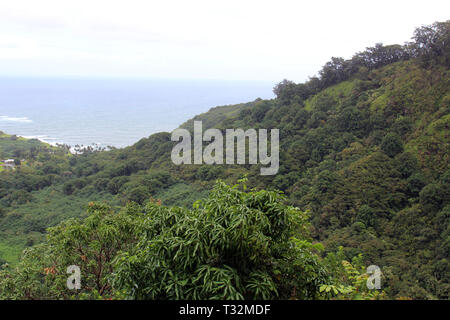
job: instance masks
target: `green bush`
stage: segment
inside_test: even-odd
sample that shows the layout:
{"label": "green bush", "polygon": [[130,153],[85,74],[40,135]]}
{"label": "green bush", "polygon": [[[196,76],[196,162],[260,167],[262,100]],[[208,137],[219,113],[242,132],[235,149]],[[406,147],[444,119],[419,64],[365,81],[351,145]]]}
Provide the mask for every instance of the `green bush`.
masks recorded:
{"label": "green bush", "polygon": [[381,148],[385,154],[386,154],[390,157],[393,157],[403,151],[403,144],[401,139],[397,134],[393,133],[388,133],[383,139],[381,143]]}
{"label": "green bush", "polygon": [[419,195],[419,193],[426,184],[426,178],[420,172],[409,177],[407,181],[407,185],[408,191],[410,195],[415,197]]}
{"label": "green bush", "polygon": [[420,192],[419,196],[420,198],[420,202],[426,207],[431,208],[435,210],[439,210],[441,207],[444,200],[443,195],[442,189],[442,185],[434,183],[433,184],[429,184],[423,188]]}
{"label": "green bush", "polygon": [[416,156],[411,153],[407,152],[404,152],[397,155],[395,161],[396,159],[396,167],[404,178],[407,178],[418,170],[419,170],[419,163]]}
{"label": "green bush", "polygon": [[145,201],[149,199],[150,195],[148,188],[144,186],[138,186],[126,191],[126,196],[128,201],[132,201],[135,202],[139,204],[143,204]]}
{"label": "green bush", "polygon": [[283,204],[283,197],[277,192],[259,191],[247,192],[239,191],[237,186],[231,187],[219,182],[205,201],[195,203],[192,210],[164,207],[156,203],[149,203],[145,208],[143,213],[146,218],[142,223],[143,237],[136,246],[118,256],[114,286],[121,292],[125,292],[127,298],[140,299],[257,299],[290,298],[294,291],[297,298],[308,299],[317,297],[320,284],[325,280],[325,273],[306,234],[308,228],[305,214],[292,207]]}
{"label": "green bush", "polygon": [[[84,220],[70,219],[49,230],[46,242],[25,250],[21,261],[15,270],[0,270],[0,299],[90,299],[119,298],[152,299],[260,299],[289,298],[312,299],[320,297],[319,288],[330,278],[316,253],[322,245],[312,245],[308,235],[309,226],[306,214],[284,203],[284,197],[276,191],[245,191],[246,185],[229,186],[219,181],[212,191],[208,199],[195,203],[192,210],[174,207],[164,207],[158,202],[150,202],[144,207],[131,203],[118,214],[104,204],[89,203],[89,216]],[[72,291],[66,288],[66,268],[71,265],[79,266],[82,274],[82,288],[78,291]]]}
{"label": "green bush", "polygon": [[367,227],[374,227],[376,223],[376,214],[375,212],[370,206],[366,205],[362,205],[359,210],[357,216],[357,221],[361,222]]}
{"label": "green bush", "polygon": [[112,179],[110,181],[107,186],[108,191],[112,194],[117,194],[120,190],[123,185],[129,181],[129,177],[125,176],[120,176]]}

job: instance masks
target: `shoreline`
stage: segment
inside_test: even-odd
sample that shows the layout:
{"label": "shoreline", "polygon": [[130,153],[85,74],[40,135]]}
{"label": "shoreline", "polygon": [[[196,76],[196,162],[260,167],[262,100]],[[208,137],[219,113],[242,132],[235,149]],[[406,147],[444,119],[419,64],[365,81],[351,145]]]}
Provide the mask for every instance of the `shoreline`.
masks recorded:
{"label": "shoreline", "polygon": [[82,153],[81,150],[91,147],[95,150],[102,151],[108,151],[113,149],[109,147],[117,148],[118,149],[128,147],[126,146],[124,147],[108,146],[98,143],[92,143],[88,145],[82,144],[76,144],[74,145],[65,143],[62,141],[55,138],[52,138],[46,135],[27,135],[13,134],[5,132],[0,129],[0,136],[6,137],[10,137],[15,136],[22,139],[29,140],[36,140],[42,143],[51,147],[60,148],[64,146],[69,146],[69,152],[73,154],[78,154]]}

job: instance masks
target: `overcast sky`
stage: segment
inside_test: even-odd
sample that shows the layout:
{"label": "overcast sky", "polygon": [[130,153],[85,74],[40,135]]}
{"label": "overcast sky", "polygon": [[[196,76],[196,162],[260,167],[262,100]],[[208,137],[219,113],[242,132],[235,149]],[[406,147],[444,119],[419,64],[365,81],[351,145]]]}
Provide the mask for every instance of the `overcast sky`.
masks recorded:
{"label": "overcast sky", "polygon": [[127,77],[247,80],[261,80],[278,81],[286,78],[301,82],[315,74],[332,55],[350,58],[352,54],[378,42],[386,44],[401,43],[409,40],[416,26],[449,19],[450,0],[404,1],[385,0],[371,1],[322,1],[318,0],[300,1],[275,0],[269,1],[223,0],[146,1],[130,0],[75,0],[0,0],[0,75],[30,76]]}

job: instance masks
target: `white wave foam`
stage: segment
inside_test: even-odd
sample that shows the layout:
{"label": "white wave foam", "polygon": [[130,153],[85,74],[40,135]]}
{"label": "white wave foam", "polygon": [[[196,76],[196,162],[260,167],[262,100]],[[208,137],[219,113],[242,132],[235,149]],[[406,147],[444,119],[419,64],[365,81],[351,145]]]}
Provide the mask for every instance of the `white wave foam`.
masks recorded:
{"label": "white wave foam", "polygon": [[56,146],[58,142],[56,138],[52,138],[46,135],[33,135],[29,136],[21,135],[19,136],[22,137],[26,139],[36,139],[42,142],[49,144],[53,146]]}
{"label": "white wave foam", "polygon": [[14,117],[4,116],[0,116],[0,121],[8,121],[12,122],[27,123],[31,123],[32,121],[32,120],[26,117]]}
{"label": "white wave foam", "polygon": [[[56,147],[56,146],[64,144],[64,142],[63,141],[56,138],[51,137],[47,135],[20,135],[18,136],[27,139],[36,139],[44,143],[46,143],[52,146]],[[73,154],[80,154],[82,153],[84,148],[91,147],[95,149],[105,148],[105,150],[109,150],[106,145],[105,145],[101,143],[94,143],[85,145],[81,144],[80,143],[78,148],[73,145],[70,146],[69,151]]]}

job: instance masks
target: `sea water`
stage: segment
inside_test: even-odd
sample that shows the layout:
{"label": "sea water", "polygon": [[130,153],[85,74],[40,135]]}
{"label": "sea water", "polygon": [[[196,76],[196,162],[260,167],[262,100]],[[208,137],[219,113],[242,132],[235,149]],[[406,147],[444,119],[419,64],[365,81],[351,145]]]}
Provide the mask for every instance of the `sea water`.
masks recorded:
{"label": "sea water", "polygon": [[211,107],[252,101],[258,98],[273,98],[272,88],[275,83],[254,81],[182,80],[126,79],[8,78],[0,78],[0,131],[29,138],[36,138],[52,144],[61,143],[72,145],[92,145],[123,147],[130,145],[154,133],[164,131],[170,132],[187,120],[200,113],[208,111]]}

